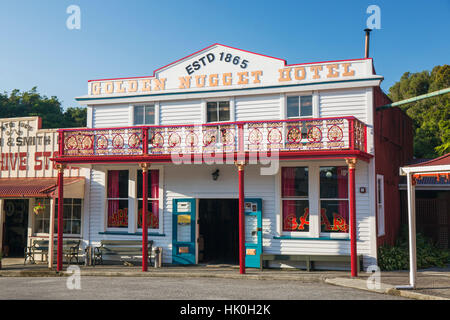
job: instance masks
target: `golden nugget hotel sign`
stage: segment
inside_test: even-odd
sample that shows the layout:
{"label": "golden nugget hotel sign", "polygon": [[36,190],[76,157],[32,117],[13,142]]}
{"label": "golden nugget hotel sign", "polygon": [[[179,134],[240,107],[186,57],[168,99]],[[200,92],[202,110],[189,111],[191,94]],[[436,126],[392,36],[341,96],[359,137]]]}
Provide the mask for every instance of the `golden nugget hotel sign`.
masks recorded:
{"label": "golden nugget hotel sign", "polygon": [[220,45],[216,45],[209,49],[183,59],[155,71],[154,76],[133,78],[93,80],[89,81],[89,96],[114,95],[152,94],[160,93],[210,89],[227,89],[268,86],[323,81],[343,80],[359,77],[370,74],[367,59],[362,59],[287,66],[284,60],[265,56]]}

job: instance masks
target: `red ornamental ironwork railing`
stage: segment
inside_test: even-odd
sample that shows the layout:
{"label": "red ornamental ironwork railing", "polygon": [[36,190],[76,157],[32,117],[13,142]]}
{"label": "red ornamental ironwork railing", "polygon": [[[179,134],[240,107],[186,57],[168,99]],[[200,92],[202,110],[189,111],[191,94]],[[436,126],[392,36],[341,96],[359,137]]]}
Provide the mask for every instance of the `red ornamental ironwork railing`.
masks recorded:
{"label": "red ornamental ironwork railing", "polygon": [[335,150],[353,150],[366,151],[366,125],[354,117],[341,117],[339,118],[299,119],[218,123],[199,125],[147,126],[123,127],[119,128],[65,129],[59,129],[60,138],[59,143],[60,157],[152,155],[189,154],[221,152],[225,153],[238,152],[271,151],[276,150],[281,152],[296,151]]}

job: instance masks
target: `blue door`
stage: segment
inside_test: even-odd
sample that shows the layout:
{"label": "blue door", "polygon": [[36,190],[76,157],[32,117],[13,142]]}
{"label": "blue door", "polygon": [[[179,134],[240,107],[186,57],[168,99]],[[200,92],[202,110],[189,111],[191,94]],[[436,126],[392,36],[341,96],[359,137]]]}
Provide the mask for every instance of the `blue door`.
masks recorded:
{"label": "blue door", "polygon": [[249,267],[260,268],[260,256],[262,252],[262,199],[256,198],[246,198],[244,203],[245,215],[245,266]]}
{"label": "blue door", "polygon": [[172,255],[172,264],[196,264],[196,249],[195,245],[196,231],[196,199],[173,199],[173,226]]}

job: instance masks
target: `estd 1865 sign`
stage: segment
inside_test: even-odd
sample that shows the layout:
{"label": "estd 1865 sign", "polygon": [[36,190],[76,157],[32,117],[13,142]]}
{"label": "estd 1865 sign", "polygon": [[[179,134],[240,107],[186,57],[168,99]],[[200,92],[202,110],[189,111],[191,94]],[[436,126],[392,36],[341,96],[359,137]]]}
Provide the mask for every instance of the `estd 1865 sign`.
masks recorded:
{"label": "estd 1865 sign", "polygon": [[249,61],[240,57],[240,56],[225,52],[220,52],[217,56],[213,53],[209,53],[190,64],[185,67],[187,74],[190,75],[199,70],[203,67],[215,61],[221,61],[229,63],[240,66],[241,69],[246,69],[249,63]]}

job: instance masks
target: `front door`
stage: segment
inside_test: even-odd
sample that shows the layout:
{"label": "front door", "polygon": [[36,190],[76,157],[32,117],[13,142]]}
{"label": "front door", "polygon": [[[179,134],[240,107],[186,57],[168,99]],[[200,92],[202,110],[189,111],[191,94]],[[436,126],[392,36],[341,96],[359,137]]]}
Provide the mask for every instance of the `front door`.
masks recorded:
{"label": "front door", "polygon": [[262,200],[257,198],[246,198],[244,203],[245,213],[245,266],[249,267],[260,268],[260,256],[262,252]]}
{"label": "front door", "polygon": [[9,199],[4,201],[5,219],[5,223],[3,247],[4,256],[17,257],[23,257],[27,242],[28,222],[28,199]]}
{"label": "front door", "polygon": [[196,248],[195,244],[196,236],[196,199],[173,199],[173,230],[172,253],[172,264],[196,264]]}

